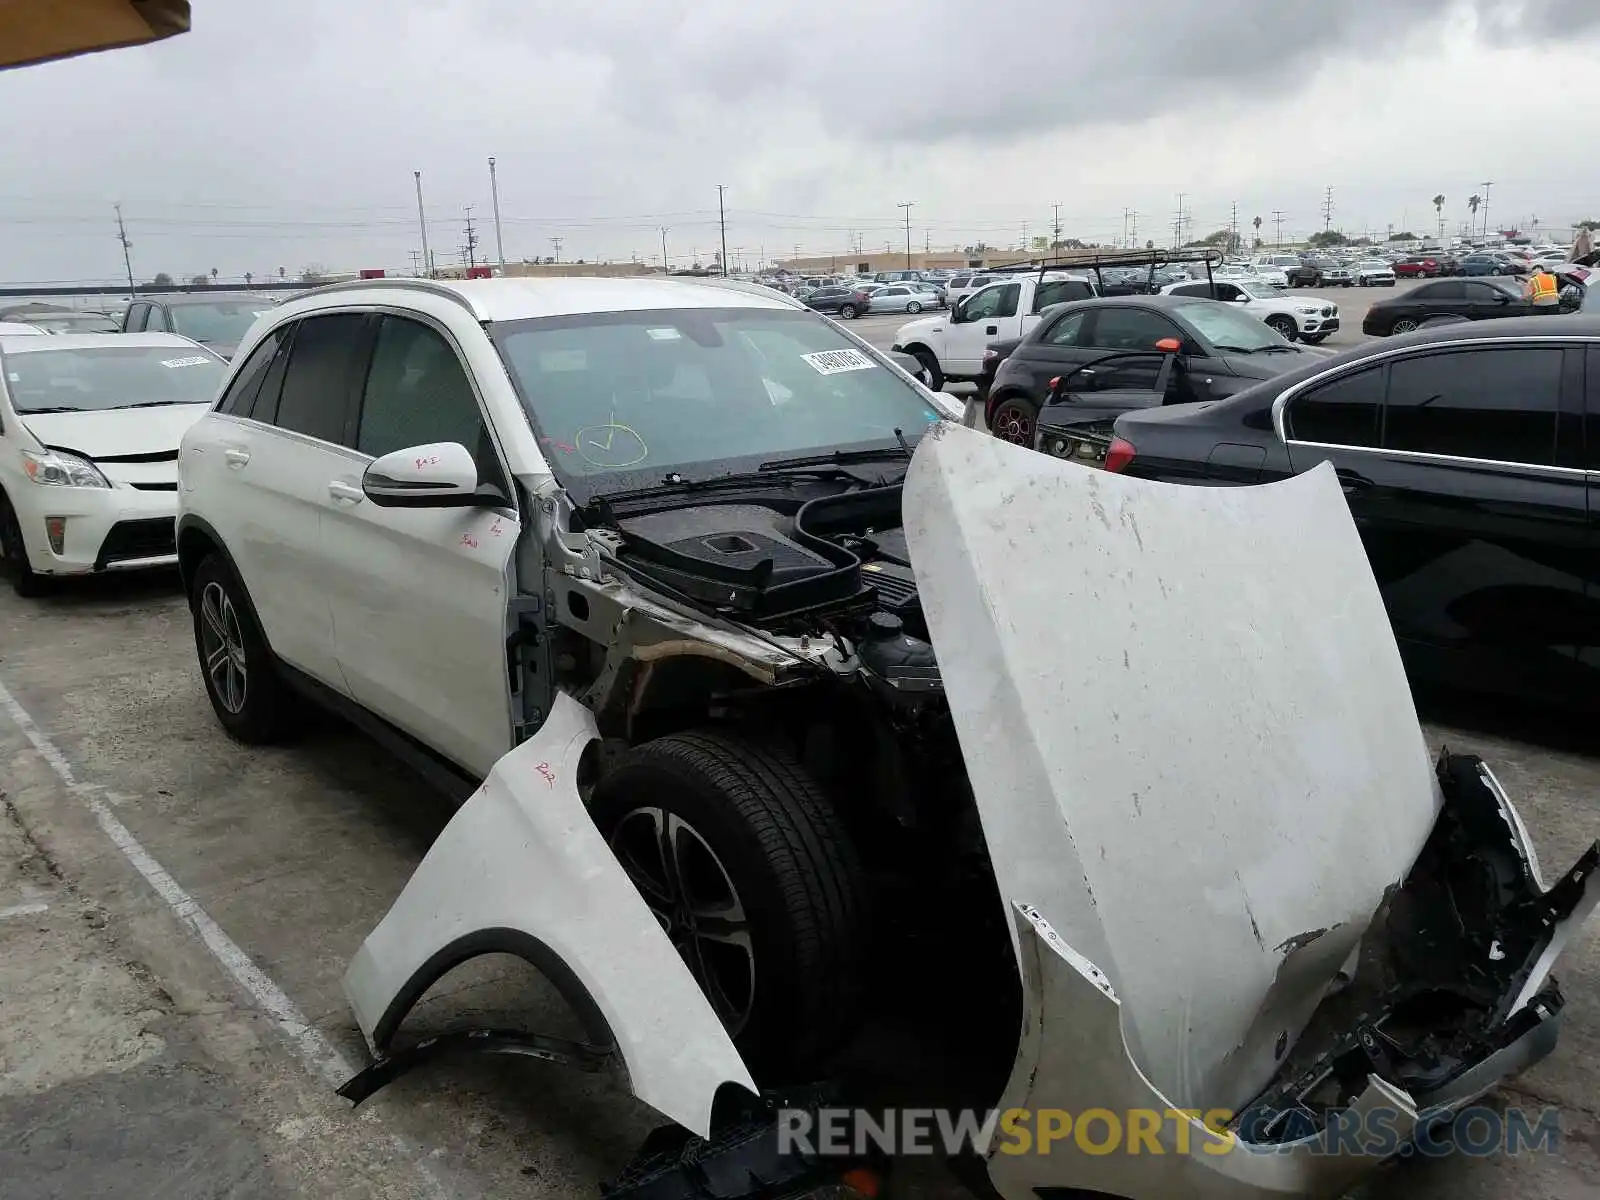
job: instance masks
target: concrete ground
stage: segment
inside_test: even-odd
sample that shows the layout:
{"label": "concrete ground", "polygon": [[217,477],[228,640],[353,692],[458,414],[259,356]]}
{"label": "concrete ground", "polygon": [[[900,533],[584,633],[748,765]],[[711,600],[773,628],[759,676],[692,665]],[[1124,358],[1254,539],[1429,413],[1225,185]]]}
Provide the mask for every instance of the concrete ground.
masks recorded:
{"label": "concrete ground", "polygon": [[[390,903],[450,814],[437,798],[359,735],[327,721],[294,747],[252,750],[230,741],[217,725],[201,690],[187,611],[170,576],[96,580],[27,602],[0,588],[0,1195],[7,1199],[173,1197],[593,1197],[657,1120],[612,1075],[586,1076],[526,1060],[470,1059],[419,1069],[353,1113],[332,1091],[366,1056],[339,985],[347,960]],[[1569,999],[1561,1048],[1498,1100],[1562,1113],[1562,1137],[1555,1154],[1397,1162],[1365,1191],[1369,1200],[1593,1200],[1600,1183],[1600,925],[1582,934],[1559,970]],[[1599,831],[1600,762],[1591,729],[1454,701],[1428,709],[1430,742],[1483,753],[1518,800],[1550,871],[1567,865]],[[446,979],[406,1025],[415,1035],[468,1023],[575,1032],[553,991],[521,963],[485,960]],[[919,1171],[900,1194],[934,1200],[961,1195],[953,1185]],[[886,345],[899,319],[870,318],[861,331]]]}

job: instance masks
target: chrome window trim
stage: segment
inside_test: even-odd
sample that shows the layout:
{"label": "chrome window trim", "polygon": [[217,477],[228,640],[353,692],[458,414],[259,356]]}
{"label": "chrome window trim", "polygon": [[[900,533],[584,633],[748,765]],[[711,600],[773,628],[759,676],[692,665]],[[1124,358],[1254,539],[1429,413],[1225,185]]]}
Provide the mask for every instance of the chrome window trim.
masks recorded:
{"label": "chrome window trim", "polygon": [[1524,463],[1511,460],[1494,460],[1365,446],[1356,446],[1289,439],[1284,442],[1285,447],[1297,446],[1348,453],[1370,454],[1441,465],[1493,468],[1498,471],[1514,470],[1563,478],[1586,479],[1590,477],[1600,478],[1600,472],[1580,468]]}
{"label": "chrome window trim", "polygon": [[[1584,345],[1600,345],[1600,335],[1586,334],[1533,334],[1519,337],[1485,337],[1434,342],[1383,350],[1358,361],[1340,364],[1293,384],[1275,397],[1271,409],[1273,429],[1280,442],[1286,445],[1293,441],[1303,445],[1317,445],[1324,444],[1290,439],[1285,433],[1284,410],[1295,397],[1311,387],[1376,364],[1409,355],[1418,355],[1460,347],[1531,348],[1547,345],[1557,348]],[[1416,454],[1422,452],[1384,451],[1388,453]],[[1380,447],[1355,447],[1355,449],[1376,450]],[[1451,460],[1452,456],[1428,456]],[[1562,470],[1583,470],[1572,468],[1551,468]],[[1456,461],[1495,461],[1461,459]]]}

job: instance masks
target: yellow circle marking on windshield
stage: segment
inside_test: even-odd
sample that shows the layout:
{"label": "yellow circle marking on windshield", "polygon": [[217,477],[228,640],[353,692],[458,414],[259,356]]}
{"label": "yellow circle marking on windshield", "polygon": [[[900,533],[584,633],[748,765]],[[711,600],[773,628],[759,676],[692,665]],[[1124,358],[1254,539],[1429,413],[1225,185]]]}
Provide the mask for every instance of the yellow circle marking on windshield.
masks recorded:
{"label": "yellow circle marking on windshield", "polygon": [[590,464],[605,469],[621,469],[639,464],[649,456],[648,446],[640,435],[628,425],[612,422],[602,425],[585,427],[577,431],[573,440],[581,457]]}

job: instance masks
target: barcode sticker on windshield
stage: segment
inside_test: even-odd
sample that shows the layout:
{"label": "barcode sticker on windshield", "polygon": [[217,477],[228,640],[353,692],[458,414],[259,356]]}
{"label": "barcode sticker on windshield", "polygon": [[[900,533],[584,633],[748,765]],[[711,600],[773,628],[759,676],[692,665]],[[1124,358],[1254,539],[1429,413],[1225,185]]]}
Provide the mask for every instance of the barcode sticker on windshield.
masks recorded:
{"label": "barcode sticker on windshield", "polygon": [[178,368],[199,365],[205,365],[211,360],[202,356],[193,356],[169,360],[162,360],[162,365],[167,368]]}
{"label": "barcode sticker on windshield", "polygon": [[802,358],[820,374],[824,375],[875,368],[877,364],[860,351],[853,349],[833,350],[802,355]]}

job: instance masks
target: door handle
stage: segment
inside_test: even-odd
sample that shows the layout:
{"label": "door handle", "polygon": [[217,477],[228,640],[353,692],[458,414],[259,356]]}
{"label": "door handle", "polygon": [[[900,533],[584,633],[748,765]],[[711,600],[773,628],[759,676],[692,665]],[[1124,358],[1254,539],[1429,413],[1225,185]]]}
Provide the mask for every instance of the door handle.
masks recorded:
{"label": "door handle", "polygon": [[248,450],[237,448],[226,448],[224,452],[224,458],[230,467],[239,468],[247,464],[251,458]]}
{"label": "door handle", "polygon": [[1347,495],[1360,494],[1371,490],[1373,485],[1371,480],[1355,471],[1345,468],[1336,469],[1336,474],[1340,481],[1343,492]]}
{"label": "door handle", "polygon": [[327,488],[329,496],[337,502],[354,504],[361,502],[365,497],[361,488],[337,480],[328,482]]}

